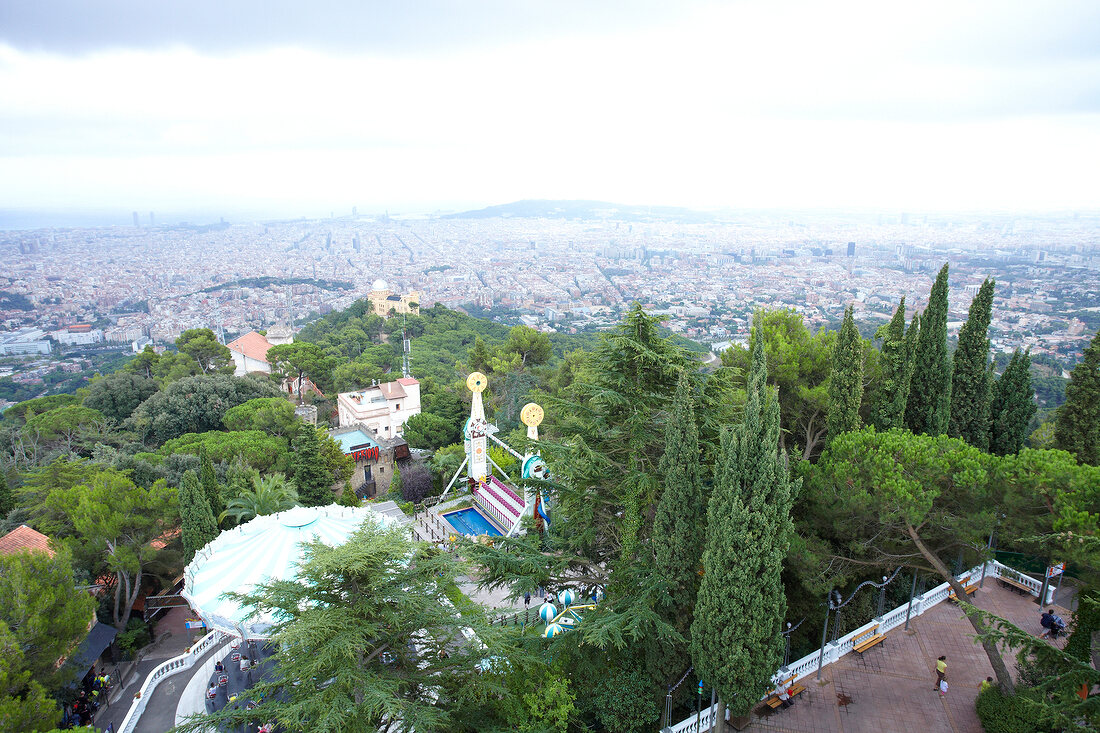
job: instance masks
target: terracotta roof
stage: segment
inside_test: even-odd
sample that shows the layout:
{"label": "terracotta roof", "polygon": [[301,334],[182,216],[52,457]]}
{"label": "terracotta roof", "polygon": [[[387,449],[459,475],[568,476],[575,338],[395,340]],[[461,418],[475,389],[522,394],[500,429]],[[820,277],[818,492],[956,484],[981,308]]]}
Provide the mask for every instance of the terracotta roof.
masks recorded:
{"label": "terracotta roof", "polygon": [[406,394],[401,384],[397,381],[393,382],[379,384],[378,386],[383,396],[388,400],[393,400],[406,397]]}
{"label": "terracotta roof", "polygon": [[419,385],[419,381],[414,378],[410,377],[403,377],[396,380],[399,384],[406,386]]}
{"label": "terracotta roof", "polygon": [[13,554],[22,550],[43,551],[52,556],[54,552],[48,547],[49,537],[25,525],[21,525],[4,536],[0,538],[0,554]]}
{"label": "terracotta roof", "polygon": [[272,344],[267,340],[265,336],[255,331],[252,331],[225,345],[231,350],[235,351],[255,360],[266,362],[266,355]]}

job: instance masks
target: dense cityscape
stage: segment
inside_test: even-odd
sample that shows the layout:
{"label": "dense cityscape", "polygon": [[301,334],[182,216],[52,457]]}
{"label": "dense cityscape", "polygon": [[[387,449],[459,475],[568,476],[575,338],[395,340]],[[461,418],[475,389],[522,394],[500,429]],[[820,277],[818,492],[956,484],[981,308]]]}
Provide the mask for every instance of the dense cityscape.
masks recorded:
{"label": "dense cityscape", "polygon": [[[1025,348],[1073,367],[1100,320],[1100,221],[1093,216],[1035,217],[877,215],[652,213],[634,207],[573,207],[542,201],[533,212],[517,204],[458,216],[348,216],[319,220],[207,225],[157,224],[153,213],[138,218],[138,226],[12,231],[0,234],[0,253],[11,266],[0,277],[1,350],[11,357],[22,347],[40,358],[7,359],[0,374],[26,384],[42,384],[43,370],[73,373],[92,367],[91,362],[66,360],[60,355],[94,345],[139,348],[170,343],[186,329],[210,327],[226,342],[249,330],[282,322],[301,324],[365,297],[375,279],[384,278],[395,292],[419,291],[423,307],[438,303],[550,331],[607,329],[634,300],[663,317],[668,328],[719,352],[734,342],[745,343],[754,309],[795,309],[811,329],[836,326],[844,307],[851,304],[862,332],[870,338],[905,295],[909,312],[924,309],[927,286],[944,259],[953,266],[948,331],[955,335],[983,278],[998,280],[990,340],[996,352]],[[53,350],[46,337],[56,341],[58,358],[41,358]]]}

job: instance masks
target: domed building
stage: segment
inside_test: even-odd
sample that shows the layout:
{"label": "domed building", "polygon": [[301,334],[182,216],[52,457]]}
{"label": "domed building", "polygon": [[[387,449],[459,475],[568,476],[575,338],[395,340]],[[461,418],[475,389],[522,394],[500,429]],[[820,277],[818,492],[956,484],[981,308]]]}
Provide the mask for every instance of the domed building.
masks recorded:
{"label": "domed building", "polygon": [[373,282],[371,291],[367,297],[372,306],[373,312],[384,318],[389,316],[391,311],[395,314],[419,314],[421,295],[419,291],[411,291],[405,295],[396,294],[391,290],[389,285],[384,279],[378,279]]}

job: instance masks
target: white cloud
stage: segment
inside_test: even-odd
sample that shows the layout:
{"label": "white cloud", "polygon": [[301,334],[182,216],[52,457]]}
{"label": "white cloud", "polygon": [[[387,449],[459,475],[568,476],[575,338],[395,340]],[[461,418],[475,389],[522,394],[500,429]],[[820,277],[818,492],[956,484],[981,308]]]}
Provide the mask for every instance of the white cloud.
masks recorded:
{"label": "white cloud", "polygon": [[[1023,65],[974,59],[948,5],[919,13],[883,2],[838,9],[818,4],[717,6],[698,9],[666,28],[558,38],[415,58],[324,51],[317,48],[268,48],[227,56],[206,55],[182,46],[156,50],[103,51],[77,58],[0,47],[0,125],[9,132],[0,141],[0,195],[8,207],[224,207],[431,205],[455,201],[495,202],[523,197],[563,197],[706,206],[859,206],[917,208],[1057,209],[1095,206],[1100,196],[1094,173],[1100,163],[1100,116],[1089,106],[1099,98],[1100,67],[1095,59],[1060,56]],[[1024,47],[1029,8],[993,29]]]}

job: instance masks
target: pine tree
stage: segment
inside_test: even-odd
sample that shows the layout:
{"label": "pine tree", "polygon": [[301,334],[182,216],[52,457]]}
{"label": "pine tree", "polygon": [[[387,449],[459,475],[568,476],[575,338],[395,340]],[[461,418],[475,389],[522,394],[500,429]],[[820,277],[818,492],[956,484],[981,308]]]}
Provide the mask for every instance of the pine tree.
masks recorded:
{"label": "pine tree", "polygon": [[1030,377],[1030,353],[1016,350],[1004,372],[995,383],[991,405],[990,452],[999,455],[1008,455],[1018,453],[1028,435],[1027,429],[1031,420],[1037,409]]}
{"label": "pine tree", "polygon": [[846,309],[833,356],[833,365],[828,388],[829,402],[827,420],[827,429],[829,438],[861,427],[859,413],[863,392],[863,343],[853,318],[853,310],[851,306]]}
{"label": "pine tree", "polygon": [[929,302],[920,322],[920,329],[914,359],[913,374],[906,406],[905,421],[911,432],[917,434],[946,435],[949,420],[951,391],[951,363],[948,355],[946,326],[948,311],[948,264],[944,263],[930,292]]}
{"label": "pine tree", "polygon": [[345,484],[339,497],[337,503],[343,506],[356,507],[361,505],[361,501],[355,490],[351,488],[350,484]]}
{"label": "pine tree", "polygon": [[889,324],[878,333],[884,337],[881,351],[882,375],[883,384],[879,402],[875,406],[872,422],[879,431],[902,426],[906,401],[908,396],[911,360],[907,352],[908,341],[906,337],[905,318],[905,300],[903,296]]}
{"label": "pine tree", "polygon": [[217,537],[218,531],[214,516],[202,489],[197,474],[192,470],[184,473],[179,492],[179,503],[182,522],[182,539],[186,562],[190,562],[198,550]]}
{"label": "pine tree", "polygon": [[214,515],[217,516],[225,509],[221,486],[218,481],[212,461],[209,455],[205,444],[201,444],[199,453],[200,461],[200,467],[199,480],[204,494]]}
{"label": "pine tree", "polygon": [[1058,448],[1074,453],[1080,462],[1100,466],[1100,331],[1084,351],[1083,359],[1072,370],[1070,380],[1066,387],[1066,400],[1058,412],[1055,428],[1055,441]]}
{"label": "pine tree", "polygon": [[292,463],[293,479],[298,491],[298,498],[302,506],[327,506],[333,502],[332,488],[333,476],[323,457],[316,430],[312,425],[305,424],[300,427],[297,437],[293,440],[293,454]]}
{"label": "pine tree", "polygon": [[723,718],[726,704],[738,715],[747,715],[771,685],[770,678],[782,660],[781,624],[787,608],[781,573],[792,527],[790,512],[800,482],[791,480],[786,458],[778,453],[779,431],[779,406],[766,384],[767,371],[761,338],[753,349],[746,404],[741,424],[724,432],[710,500],[703,563],[705,572],[699,589],[691,633],[692,658],[700,677],[715,687],[720,697],[719,720]]}
{"label": "pine tree", "polygon": [[660,463],[664,487],[657,507],[652,534],[656,572],[671,588],[668,608],[678,630],[683,633],[689,629],[696,595],[706,516],[706,506],[702,485],[699,438],[693,399],[691,378],[686,374],[680,377],[665,434],[665,450]]}
{"label": "pine tree", "polygon": [[966,322],[961,329],[953,362],[950,419],[950,436],[960,438],[983,451],[988,450],[992,384],[990,370],[990,345],[988,330],[991,318],[995,281],[987,278],[972,301]]}

